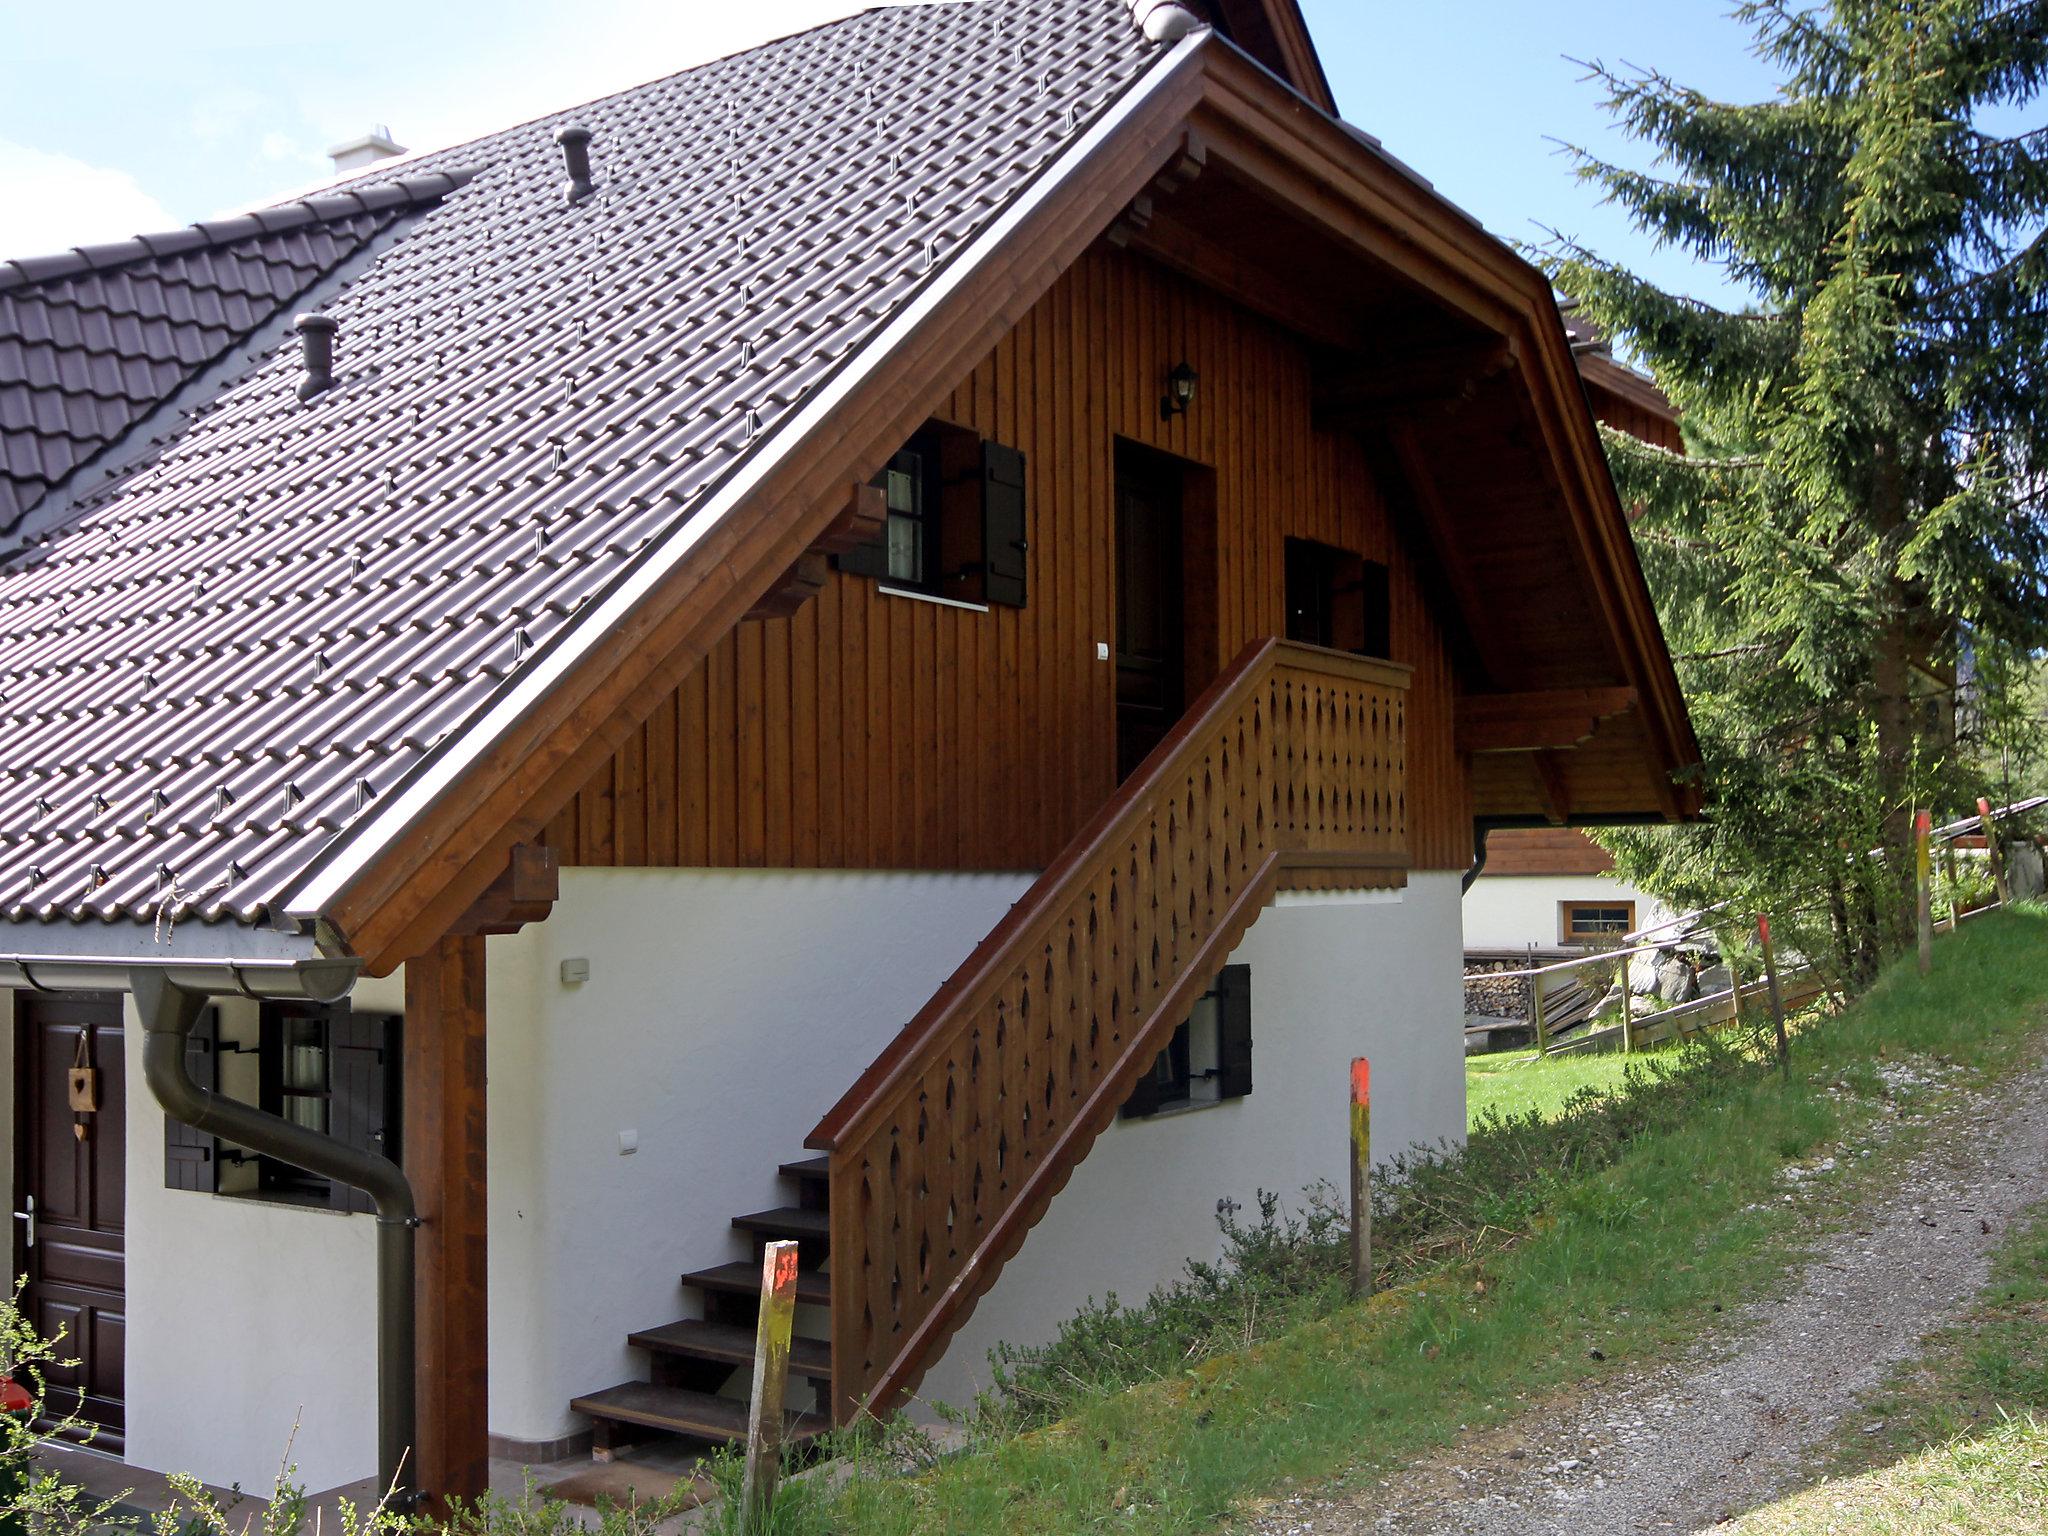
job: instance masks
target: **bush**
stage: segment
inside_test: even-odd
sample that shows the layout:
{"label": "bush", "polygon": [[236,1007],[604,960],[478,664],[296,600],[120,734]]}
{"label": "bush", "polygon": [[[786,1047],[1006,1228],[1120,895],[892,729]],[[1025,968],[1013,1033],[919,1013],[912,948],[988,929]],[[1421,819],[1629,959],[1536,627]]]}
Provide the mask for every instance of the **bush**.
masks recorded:
{"label": "bush", "polygon": [[[1614,1163],[1632,1140],[1678,1123],[1770,1068],[1754,1051],[1709,1036],[1694,1044],[1631,1064],[1614,1087],[1582,1089],[1550,1119],[1537,1112],[1483,1114],[1460,1149],[1417,1150],[1384,1166],[1375,1180],[1373,1233],[1376,1288],[1404,1283],[1476,1258],[1515,1239],[1546,1215],[1563,1210],[1601,1227],[1618,1230],[1641,1218],[1640,1208],[1582,1177]],[[1298,1210],[1284,1213],[1276,1196],[1260,1192],[1256,1219],[1242,1223],[1234,1206],[1218,1208],[1224,1255],[1214,1264],[1189,1261],[1184,1277],[1131,1307],[1111,1294],[1069,1319],[1050,1343],[1036,1347],[999,1346],[990,1356],[995,1389],[974,1406],[978,1430],[999,1434],[1064,1417],[1086,1399],[1182,1372],[1211,1355],[1237,1350],[1335,1310],[1349,1297],[1349,1215],[1332,1188],[1323,1183],[1305,1191]]]}

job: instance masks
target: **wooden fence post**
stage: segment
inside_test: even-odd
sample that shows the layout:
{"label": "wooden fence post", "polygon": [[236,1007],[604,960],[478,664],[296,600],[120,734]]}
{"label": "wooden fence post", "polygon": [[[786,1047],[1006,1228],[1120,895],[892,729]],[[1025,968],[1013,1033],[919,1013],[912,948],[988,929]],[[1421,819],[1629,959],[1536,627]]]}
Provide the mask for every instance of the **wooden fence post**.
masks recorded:
{"label": "wooden fence post", "polygon": [[1354,1297],[1368,1296],[1373,1288],[1371,1241],[1372,1213],[1370,1155],[1370,1071],[1368,1058],[1358,1057],[1351,1062],[1350,1091],[1351,1181],[1351,1292]]}
{"label": "wooden fence post", "polygon": [[769,1531],[781,1463],[786,1389],[799,1265],[799,1244],[790,1240],[776,1240],[765,1245],[741,1501],[743,1529],[750,1534]]}
{"label": "wooden fence post", "polygon": [[1916,851],[1916,906],[1919,972],[1924,976],[1931,973],[1933,944],[1931,880],[1931,813],[1926,809],[1920,809],[1915,817]]}
{"label": "wooden fence post", "polygon": [[1981,829],[1985,839],[1990,869],[1993,877],[1995,893],[2000,906],[2007,904],[2010,898],[2007,879],[1996,829],[1987,798],[1981,797],[1977,801]]}
{"label": "wooden fence post", "polygon": [[1632,1011],[1632,1001],[1629,977],[1630,957],[1623,955],[1618,963],[1618,977],[1621,1005],[1622,1048],[1625,1055],[1632,1054],[1633,1046]]}
{"label": "wooden fence post", "polygon": [[1758,929],[1780,1067],[1785,1077],[1789,1081],[1789,1047],[1780,988],[1775,963],[1774,945],[1768,915],[1760,914],[1758,918]]}
{"label": "wooden fence post", "polygon": [[1531,996],[1531,1012],[1536,1046],[1539,1056],[1548,1054],[1548,1031],[1544,1008],[1542,975],[1536,973],[1532,945],[1528,952],[1528,967],[1532,973],[1528,978]]}

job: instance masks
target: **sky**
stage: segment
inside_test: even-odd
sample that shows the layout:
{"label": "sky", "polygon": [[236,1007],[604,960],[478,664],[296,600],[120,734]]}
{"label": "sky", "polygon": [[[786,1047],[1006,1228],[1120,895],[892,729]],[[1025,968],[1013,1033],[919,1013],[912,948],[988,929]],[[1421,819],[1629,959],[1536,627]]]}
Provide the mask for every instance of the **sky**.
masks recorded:
{"label": "sky", "polygon": [[[28,255],[169,228],[289,195],[332,174],[324,149],[383,123],[412,150],[458,142],[862,8],[851,0],[415,0],[414,5],[281,4],[276,0],[109,0],[64,6],[0,0],[0,256]],[[1642,162],[1642,152],[1615,132],[1576,58],[1659,67],[1721,99],[1758,100],[1773,83],[1727,15],[1731,0],[1302,0],[1341,111],[1501,237],[1535,241],[1553,227],[1675,289],[1720,302],[1733,298],[1717,273],[1676,252],[1658,252],[1574,178],[1557,139]]]}

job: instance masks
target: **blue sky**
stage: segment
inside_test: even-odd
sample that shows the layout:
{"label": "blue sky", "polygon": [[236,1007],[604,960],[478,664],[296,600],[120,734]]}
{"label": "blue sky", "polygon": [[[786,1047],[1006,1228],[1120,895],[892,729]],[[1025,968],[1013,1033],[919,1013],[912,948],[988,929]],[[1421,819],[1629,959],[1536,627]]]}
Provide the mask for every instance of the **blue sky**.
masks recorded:
{"label": "blue sky", "polygon": [[[4,0],[0,23],[0,255],[22,255],[172,226],[290,193],[328,175],[325,147],[383,122],[412,149],[457,141],[859,8],[848,0],[429,0],[404,9],[381,4],[304,6],[267,0],[109,1],[56,7]],[[1342,110],[1495,232],[1533,240],[1549,224],[1647,271],[1667,286],[1713,298],[1726,296],[1715,275],[1676,253],[1657,253],[1573,179],[1554,137],[1640,158],[1611,128],[1569,56],[1657,65],[1718,96],[1748,100],[1768,94],[1771,83],[1719,0],[1303,0]]]}

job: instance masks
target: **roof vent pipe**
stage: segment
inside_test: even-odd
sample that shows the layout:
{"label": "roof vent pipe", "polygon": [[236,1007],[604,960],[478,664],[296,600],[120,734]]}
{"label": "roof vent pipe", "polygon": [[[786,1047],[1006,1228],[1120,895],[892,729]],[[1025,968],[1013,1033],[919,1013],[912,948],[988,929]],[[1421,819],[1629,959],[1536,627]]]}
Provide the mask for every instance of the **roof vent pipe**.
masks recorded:
{"label": "roof vent pipe", "polygon": [[594,191],[588,149],[592,136],[591,129],[578,125],[566,125],[554,133],[555,142],[562,148],[568,179],[563,188],[564,201],[572,206],[586,198]]}
{"label": "roof vent pipe", "polygon": [[1148,40],[1157,43],[1173,43],[1179,41],[1200,24],[1199,19],[1188,7],[1176,0],[1126,0],[1134,20]]}
{"label": "roof vent pipe", "polygon": [[330,387],[333,381],[333,337],[338,327],[337,322],[327,315],[315,313],[302,313],[296,317],[294,324],[302,340],[303,375],[297,390],[298,398],[304,402]]}

